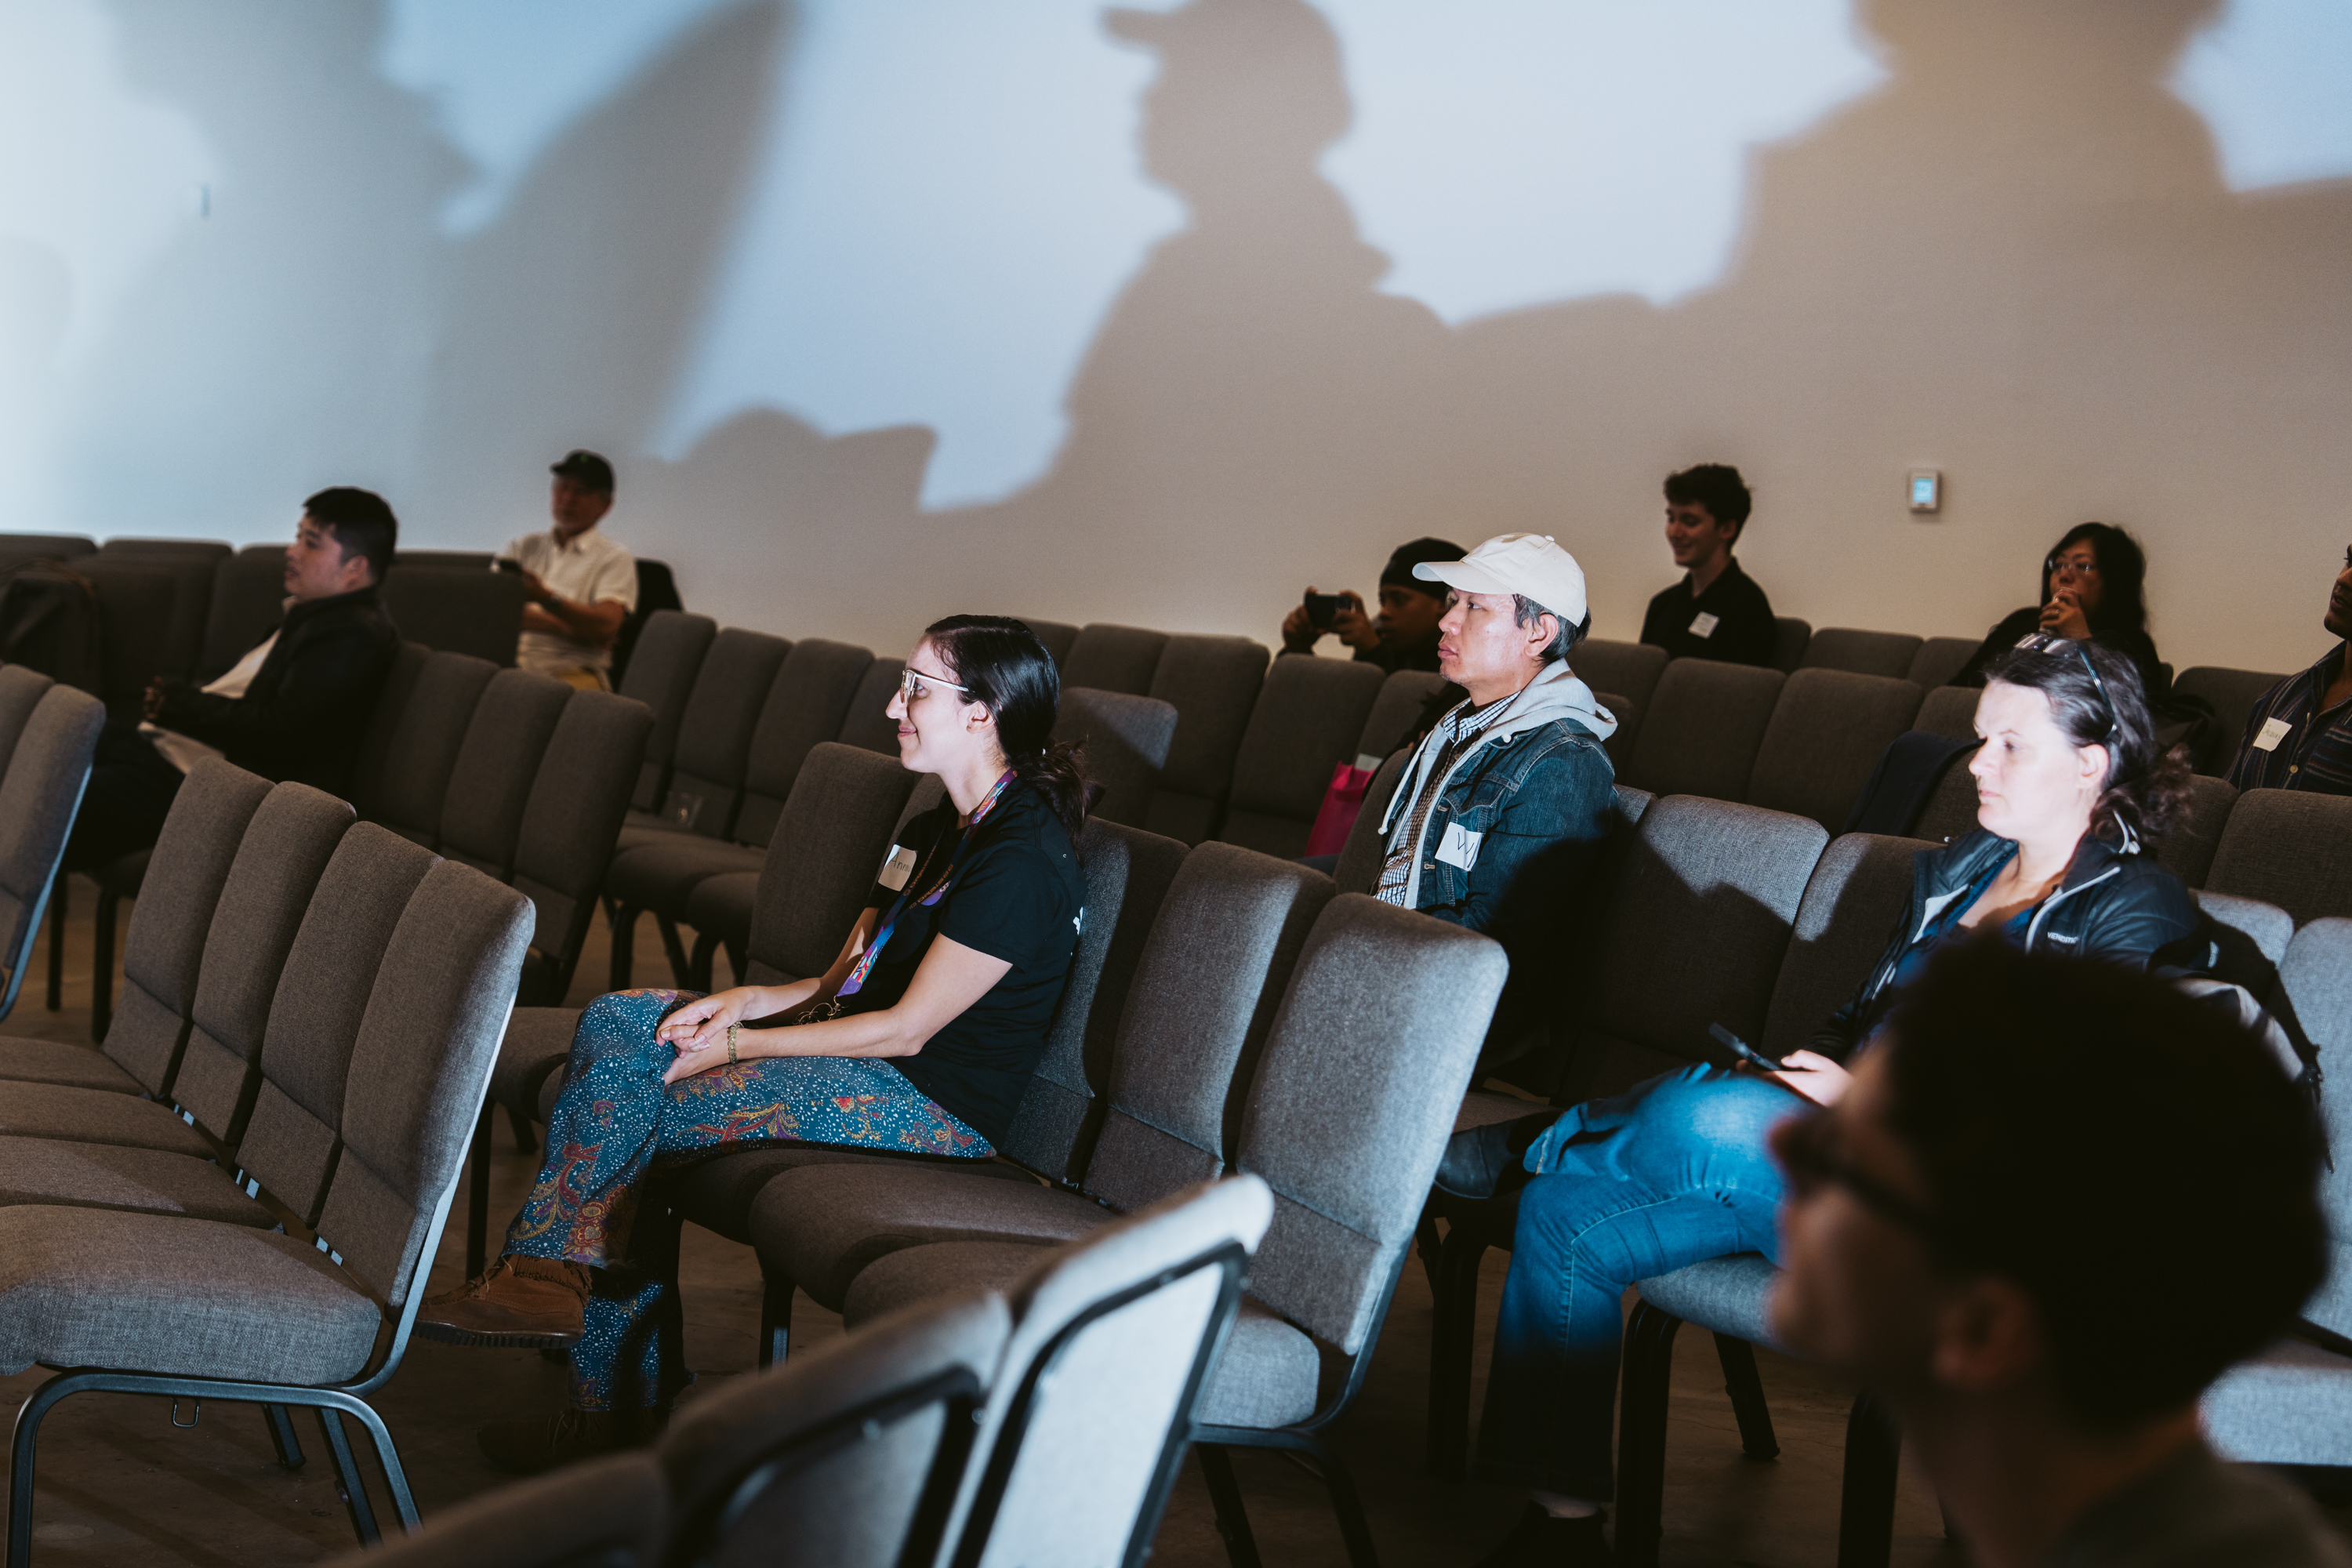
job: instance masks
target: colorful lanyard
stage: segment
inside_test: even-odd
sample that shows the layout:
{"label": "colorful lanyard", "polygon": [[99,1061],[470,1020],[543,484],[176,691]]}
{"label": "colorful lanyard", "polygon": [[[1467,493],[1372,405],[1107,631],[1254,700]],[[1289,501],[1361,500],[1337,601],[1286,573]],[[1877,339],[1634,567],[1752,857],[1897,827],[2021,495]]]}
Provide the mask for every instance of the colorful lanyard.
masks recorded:
{"label": "colorful lanyard", "polygon": [[1008,768],[970,815],[964,830],[940,879],[919,898],[903,889],[887,912],[883,925],[835,994],[836,998],[851,996],[858,992],[895,929],[911,897],[919,907],[932,907],[942,896],[971,842],[974,832],[1017,775]]}

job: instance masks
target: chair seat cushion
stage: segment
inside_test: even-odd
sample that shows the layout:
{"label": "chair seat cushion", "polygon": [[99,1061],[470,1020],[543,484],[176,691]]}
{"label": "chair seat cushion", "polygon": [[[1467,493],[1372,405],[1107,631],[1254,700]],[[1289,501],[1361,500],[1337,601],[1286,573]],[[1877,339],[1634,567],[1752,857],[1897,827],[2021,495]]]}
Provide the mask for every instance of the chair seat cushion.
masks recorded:
{"label": "chair seat cushion", "polygon": [[2227,1371],[2207,1389],[2199,1405],[2208,1439],[2223,1458],[2236,1462],[2352,1467],[2352,1359],[2298,1340],[2284,1340]]}
{"label": "chair seat cushion", "polygon": [[141,1094],[144,1088],[117,1063],[96,1047],[33,1039],[0,1037],[0,1080],[27,1081],[119,1093]]}
{"label": "chair seat cushion", "polygon": [[683,915],[689,896],[698,883],[712,876],[759,870],[764,858],[764,850],[695,836],[682,836],[665,842],[642,846],[615,855],[607,868],[604,890],[625,905],[679,917]]}
{"label": "chair seat cushion", "polygon": [[50,1205],[171,1215],[271,1229],[278,1218],[261,1204],[247,1196],[229,1173],[215,1163],[160,1151],[49,1139],[0,1137],[0,1205]]}
{"label": "chair seat cushion", "polygon": [[519,1114],[543,1120],[538,1101],[542,1081],[565,1063],[583,1009],[556,1007],[516,1007],[511,1014],[492,1069],[488,1096],[491,1100]]}
{"label": "chair seat cushion", "polygon": [[630,810],[617,836],[614,853],[615,857],[627,850],[651,844],[671,842],[695,836],[669,823],[657,814]]}
{"label": "chair seat cushion", "polygon": [[1765,1310],[1778,1268],[1760,1254],[1748,1253],[1705,1260],[1637,1284],[1643,1300],[1691,1324],[1761,1345],[1773,1346]]}
{"label": "chair seat cushion", "polygon": [[25,1082],[0,1082],[0,1135],[65,1140],[161,1150],[208,1160],[215,1152],[209,1141],[164,1105],[150,1100],[106,1091]]}
{"label": "chair seat cushion", "polygon": [[30,1205],[0,1210],[0,1375],[12,1375],[37,1363],[316,1385],[348,1382],[364,1369],[382,1320],[378,1308],[310,1246],[289,1237],[252,1227],[142,1214]]}
{"label": "chair seat cushion", "polygon": [[[1307,1419],[1316,1409],[1321,1360],[1311,1337],[1255,1300],[1246,1297],[1202,1398],[1195,1418],[1204,1425],[1267,1429]],[[897,1309],[973,1290],[1004,1291],[1037,1263],[1045,1249],[1042,1244],[1013,1242],[949,1242],[909,1247],[876,1260],[860,1272],[847,1292],[842,1311],[845,1328],[851,1330]]]}
{"label": "chair seat cushion", "polygon": [[763,1145],[677,1168],[664,1174],[664,1195],[684,1218],[739,1243],[751,1245],[751,1211],[755,1199],[769,1182],[787,1173],[826,1165],[865,1165],[903,1170],[913,1167],[969,1179],[992,1177],[1033,1186],[1039,1185],[1037,1178],[1015,1165],[998,1160],[950,1160],[918,1154],[877,1152],[812,1143],[786,1142]]}
{"label": "chair seat cushion", "polygon": [[709,877],[698,884],[688,897],[682,919],[697,931],[737,943],[739,951],[749,942],[760,877],[757,872],[737,871]]}
{"label": "chair seat cushion", "polygon": [[1118,1216],[1090,1199],[1052,1188],[985,1181],[942,1170],[827,1164],[787,1173],[764,1184],[751,1205],[749,1232],[768,1277],[790,1279],[826,1309],[839,1311],[852,1281],[873,1260],[906,1248],[943,1241],[992,1241],[1049,1244],[1076,1239]]}

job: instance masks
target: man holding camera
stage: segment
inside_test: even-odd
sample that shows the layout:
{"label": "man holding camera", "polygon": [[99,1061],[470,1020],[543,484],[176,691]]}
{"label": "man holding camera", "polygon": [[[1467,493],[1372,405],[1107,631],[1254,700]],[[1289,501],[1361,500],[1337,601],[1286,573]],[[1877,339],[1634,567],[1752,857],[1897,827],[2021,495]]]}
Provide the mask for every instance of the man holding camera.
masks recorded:
{"label": "man holding camera", "polygon": [[1323,595],[1309,586],[1303,602],[1287,615],[1281,628],[1284,653],[1309,653],[1327,632],[1352,648],[1355,661],[1373,663],[1388,674],[1402,670],[1438,671],[1439,622],[1446,611],[1444,586],[1416,578],[1413,570],[1420,563],[1458,562],[1465,553],[1460,545],[1440,539],[1424,537],[1398,547],[1381,574],[1378,616],[1368,615],[1362,599],[1352,591]]}
{"label": "man holding camera", "polygon": [[608,689],[613,645],[637,600],[635,563],[629,551],[596,528],[614,502],[614,480],[611,464],[597,453],[575,449],[551,467],[551,530],[513,540],[496,563],[498,570],[520,572],[527,589],[516,662],[521,668],[563,680],[583,689]]}

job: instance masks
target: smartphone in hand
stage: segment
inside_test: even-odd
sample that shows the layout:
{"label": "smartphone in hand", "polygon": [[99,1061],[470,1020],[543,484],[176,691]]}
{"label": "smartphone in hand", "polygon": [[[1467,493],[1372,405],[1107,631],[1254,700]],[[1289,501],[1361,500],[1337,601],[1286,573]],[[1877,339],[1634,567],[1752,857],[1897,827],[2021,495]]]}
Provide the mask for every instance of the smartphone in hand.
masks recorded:
{"label": "smartphone in hand", "polygon": [[1722,1049],[1706,1053],[1709,1060],[1715,1065],[1729,1068],[1744,1062],[1763,1071],[1777,1072],[1787,1070],[1783,1061],[1766,1057],[1719,1024],[1711,1024],[1708,1030],[1709,1036]]}
{"label": "smartphone in hand", "polygon": [[1332,629],[1337,612],[1347,603],[1345,595],[1324,595],[1308,592],[1303,596],[1310,625],[1318,630],[1328,631]]}

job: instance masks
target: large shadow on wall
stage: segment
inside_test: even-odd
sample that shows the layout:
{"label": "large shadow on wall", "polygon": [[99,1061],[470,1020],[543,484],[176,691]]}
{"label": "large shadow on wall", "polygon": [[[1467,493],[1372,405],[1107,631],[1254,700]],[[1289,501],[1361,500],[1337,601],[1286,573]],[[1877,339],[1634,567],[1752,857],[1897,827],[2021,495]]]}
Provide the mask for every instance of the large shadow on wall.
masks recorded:
{"label": "large shadow on wall", "polygon": [[425,503],[448,534],[487,537],[541,525],[548,462],[576,445],[627,455],[649,447],[695,340],[765,129],[775,113],[774,93],[797,14],[786,0],[751,0],[704,20],[636,75],[624,90],[581,120],[541,158],[493,226],[461,245],[429,379],[430,416],[417,476]]}

